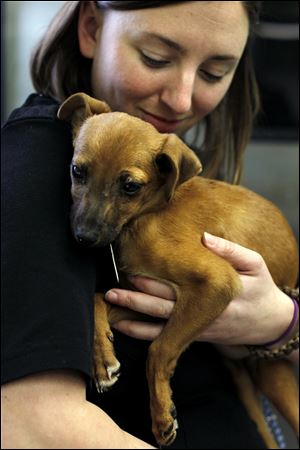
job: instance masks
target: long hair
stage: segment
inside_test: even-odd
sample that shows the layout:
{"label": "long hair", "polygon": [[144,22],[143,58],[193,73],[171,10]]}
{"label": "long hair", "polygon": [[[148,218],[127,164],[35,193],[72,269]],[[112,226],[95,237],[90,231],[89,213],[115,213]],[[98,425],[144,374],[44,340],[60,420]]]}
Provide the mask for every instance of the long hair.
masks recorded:
{"label": "long hair", "polygon": [[[243,3],[248,15],[250,27],[249,38],[230,87],[222,101],[205,119],[205,137],[200,149],[196,144],[197,136],[191,146],[200,157],[205,159],[205,168],[202,175],[213,178],[218,178],[235,183],[239,183],[241,172],[244,152],[252,132],[253,122],[259,109],[259,95],[251,55],[251,45],[254,28],[258,21],[261,1],[244,1]],[[32,82],[37,92],[55,99],[61,102],[71,94],[82,91],[92,96],[90,81],[92,60],[84,57],[80,54],[77,32],[77,26],[81,1],[66,1],[50,24],[44,36],[33,51],[30,66]],[[134,0],[130,1],[99,1],[95,2],[99,9],[129,10],[162,7],[169,4],[184,3],[181,1]]]}

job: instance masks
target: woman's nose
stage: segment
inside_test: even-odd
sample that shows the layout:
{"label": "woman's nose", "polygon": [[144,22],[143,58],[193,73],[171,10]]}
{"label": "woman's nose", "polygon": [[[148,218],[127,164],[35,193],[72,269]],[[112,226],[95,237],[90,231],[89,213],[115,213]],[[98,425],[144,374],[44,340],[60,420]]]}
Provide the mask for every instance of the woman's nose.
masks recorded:
{"label": "woman's nose", "polygon": [[190,111],[191,109],[193,99],[195,84],[195,79],[194,75],[187,74],[181,78],[169,83],[165,85],[161,95],[161,101],[171,109],[175,113],[178,115],[184,114]]}

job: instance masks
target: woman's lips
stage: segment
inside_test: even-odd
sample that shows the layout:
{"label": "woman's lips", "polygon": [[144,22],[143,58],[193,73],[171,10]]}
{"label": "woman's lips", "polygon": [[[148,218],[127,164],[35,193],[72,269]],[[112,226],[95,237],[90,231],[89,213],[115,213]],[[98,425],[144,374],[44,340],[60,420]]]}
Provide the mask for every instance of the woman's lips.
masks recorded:
{"label": "woman's lips", "polygon": [[182,123],[184,119],[180,120],[168,120],[152,114],[147,112],[143,110],[141,110],[142,114],[142,119],[147,122],[153,125],[159,132],[166,133],[171,133],[175,132],[178,127]]}

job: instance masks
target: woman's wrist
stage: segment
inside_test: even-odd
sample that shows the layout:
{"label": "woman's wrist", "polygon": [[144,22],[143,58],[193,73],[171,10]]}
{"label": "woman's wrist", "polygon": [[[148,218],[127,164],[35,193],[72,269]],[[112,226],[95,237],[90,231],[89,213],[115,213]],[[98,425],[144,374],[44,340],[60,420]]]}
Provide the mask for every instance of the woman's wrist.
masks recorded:
{"label": "woman's wrist", "polygon": [[276,359],[288,356],[299,348],[299,289],[293,289],[285,287],[281,290],[286,294],[282,294],[289,300],[289,309],[290,311],[292,306],[292,314],[288,313],[285,318],[285,319],[290,316],[286,326],[282,333],[275,339],[260,345],[249,345],[247,347],[251,355],[259,358],[270,359]]}
{"label": "woman's wrist", "polygon": [[[289,312],[286,316],[288,320],[283,332],[275,339],[262,345],[265,347],[273,350],[280,347],[284,345],[295,335],[299,328],[299,306],[295,298],[286,294],[283,294],[287,297],[289,304]],[[289,313],[292,306],[292,315]]]}

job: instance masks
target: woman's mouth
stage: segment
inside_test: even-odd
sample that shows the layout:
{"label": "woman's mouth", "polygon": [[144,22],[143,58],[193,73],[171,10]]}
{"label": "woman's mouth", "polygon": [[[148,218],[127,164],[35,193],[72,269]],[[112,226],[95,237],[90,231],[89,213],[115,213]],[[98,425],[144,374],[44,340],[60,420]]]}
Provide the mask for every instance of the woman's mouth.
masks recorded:
{"label": "woman's mouth", "polygon": [[180,125],[181,125],[184,120],[185,119],[177,120],[169,120],[156,115],[152,114],[141,109],[142,114],[141,119],[153,125],[159,132],[164,133],[174,133],[178,127]]}

